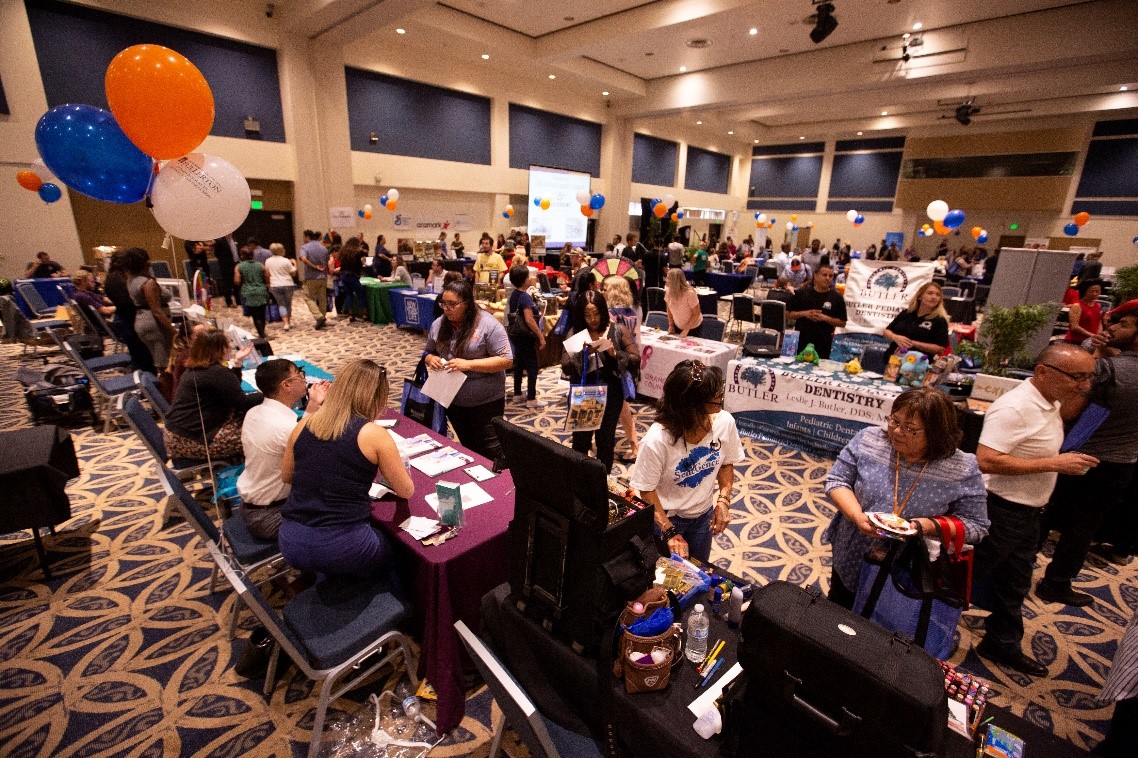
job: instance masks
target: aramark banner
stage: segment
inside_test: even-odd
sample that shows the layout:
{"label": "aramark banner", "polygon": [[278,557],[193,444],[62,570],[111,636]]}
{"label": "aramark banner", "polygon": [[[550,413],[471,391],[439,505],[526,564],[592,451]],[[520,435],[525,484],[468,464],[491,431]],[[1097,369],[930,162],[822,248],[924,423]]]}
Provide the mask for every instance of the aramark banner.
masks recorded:
{"label": "aramark banner", "polygon": [[809,450],[840,451],[859,430],[869,425],[883,425],[901,388],[891,383],[885,385],[867,380],[859,383],[843,381],[799,367],[774,364],[768,360],[731,360],[726,376],[725,408],[735,419],[741,434]]}
{"label": "aramark banner", "polygon": [[470,213],[414,213],[398,212],[393,215],[393,225],[396,230],[401,232],[430,233],[430,237],[437,237],[439,232],[466,232],[472,229],[471,217]]}
{"label": "aramark banner", "polygon": [[920,287],[933,279],[935,264],[898,261],[866,261],[855,259],[850,264],[845,285],[844,297],[847,313],[846,332],[870,332],[880,334],[900,311],[904,309]]}

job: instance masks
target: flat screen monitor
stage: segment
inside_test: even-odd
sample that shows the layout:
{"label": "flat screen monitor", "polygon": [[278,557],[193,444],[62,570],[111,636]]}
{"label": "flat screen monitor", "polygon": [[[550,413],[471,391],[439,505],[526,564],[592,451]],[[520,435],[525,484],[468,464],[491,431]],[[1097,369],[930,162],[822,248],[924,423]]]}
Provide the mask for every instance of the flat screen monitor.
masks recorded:
{"label": "flat screen monitor", "polygon": [[[591,175],[585,173],[541,166],[531,165],[529,169],[529,189],[528,232],[531,236],[544,234],[546,249],[552,250],[562,247],[566,242],[582,247],[586,244],[587,218],[581,214],[577,193],[583,191],[589,194]],[[544,200],[549,200],[548,210],[540,207]]]}

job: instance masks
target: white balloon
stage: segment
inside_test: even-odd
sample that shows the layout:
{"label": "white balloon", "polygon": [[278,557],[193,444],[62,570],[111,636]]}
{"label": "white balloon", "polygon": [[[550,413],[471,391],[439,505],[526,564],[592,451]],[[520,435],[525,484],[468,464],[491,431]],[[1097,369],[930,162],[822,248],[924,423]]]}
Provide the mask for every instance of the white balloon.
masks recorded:
{"label": "white balloon", "polygon": [[676,198],[670,194],[666,194],[662,199],[665,204],[669,209],[676,202]]}
{"label": "white balloon", "polygon": [[577,192],[575,197],[580,205],[588,205],[590,200],[590,194],[588,190],[582,189]]}
{"label": "white balloon", "polygon": [[852,209],[847,212],[846,217],[849,222],[853,223],[856,219],[858,212]]}
{"label": "white balloon", "polygon": [[763,213],[760,213],[757,218],[757,222],[762,223],[766,223],[768,219],[767,214]]}
{"label": "white balloon", "polygon": [[786,223],[786,227],[788,231],[793,231],[793,230],[795,226],[794,222],[787,221],[789,222]]}
{"label": "white balloon", "polygon": [[365,212],[371,212],[373,209],[372,205],[368,204],[366,204],[362,207]]}
{"label": "white balloon", "polygon": [[387,194],[388,199],[398,201],[400,194],[398,190],[394,188],[390,188]]}
{"label": "white balloon", "polygon": [[926,211],[929,218],[934,221],[942,221],[947,216],[949,209],[947,202],[940,200],[935,200],[928,204]]}
{"label": "white balloon", "polygon": [[192,153],[166,163],[155,179],[151,197],[155,219],[168,234],[182,239],[199,240],[215,239],[231,233],[241,225],[249,213],[251,196],[247,181],[238,169],[222,158],[200,153]]}

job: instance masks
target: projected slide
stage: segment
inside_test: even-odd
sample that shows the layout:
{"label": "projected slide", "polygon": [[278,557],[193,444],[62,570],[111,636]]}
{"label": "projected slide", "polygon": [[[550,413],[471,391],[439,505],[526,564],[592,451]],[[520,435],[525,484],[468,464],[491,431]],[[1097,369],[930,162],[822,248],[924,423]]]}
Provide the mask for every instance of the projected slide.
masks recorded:
{"label": "projected slide", "polygon": [[[530,235],[545,235],[547,250],[556,250],[568,242],[576,246],[584,246],[586,239],[587,219],[580,212],[580,204],[576,196],[579,191],[590,192],[590,174],[531,165],[529,169],[529,212],[528,231]],[[550,202],[547,211],[533,204],[536,197]]]}

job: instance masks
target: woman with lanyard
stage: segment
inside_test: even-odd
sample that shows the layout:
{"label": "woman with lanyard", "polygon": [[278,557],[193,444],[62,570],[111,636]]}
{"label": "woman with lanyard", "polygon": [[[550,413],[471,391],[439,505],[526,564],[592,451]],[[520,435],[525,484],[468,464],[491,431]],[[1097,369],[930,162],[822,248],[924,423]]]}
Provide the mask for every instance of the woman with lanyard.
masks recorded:
{"label": "woman with lanyard", "polygon": [[826,493],[838,510],[822,538],[833,547],[832,575],[829,599],[847,608],[853,609],[864,554],[869,548],[884,543],[869,518],[869,513],[890,513],[919,526],[926,537],[938,534],[932,517],[954,515],[963,521],[966,543],[975,545],[987,535],[989,524],[984,483],[974,456],[956,448],[961,436],[956,420],[956,410],[946,394],[930,387],[909,390],[896,397],[886,428],[868,427],[857,433],[839,455],[825,481]]}
{"label": "woman with lanyard", "polygon": [[588,334],[584,350],[573,355],[563,354],[562,369],[570,378],[571,384],[601,384],[607,387],[605,407],[600,427],[592,431],[574,431],[572,437],[572,448],[587,455],[592,447],[595,434],[597,457],[611,471],[614,459],[616,429],[624,403],[623,378],[625,371],[639,368],[640,357],[633,337],[623,325],[611,320],[608,306],[603,295],[596,291],[590,290],[581,294],[574,305],[571,318],[575,332],[586,330]]}
{"label": "woman with lanyard", "polygon": [[684,360],[675,367],[665,381],[655,421],[641,441],[640,452],[629,484],[641,498],[653,505],[655,523],[667,545],[668,551],[683,558],[694,557],[706,562],[710,556],[713,535],[722,533],[728,524],[735,465],[743,460],[743,451],[733,417],[722,409],[725,383],[721,369],[695,360]]}
{"label": "woman with lanyard", "polygon": [[429,370],[461,371],[467,377],[447,409],[446,415],[463,445],[497,463],[504,461],[504,455],[490,420],[503,416],[505,408],[505,371],[512,366],[513,357],[506,329],[489,313],[479,308],[474,300],[473,285],[463,278],[448,283],[438,299],[444,313],[431,325],[426,346],[425,364]]}

